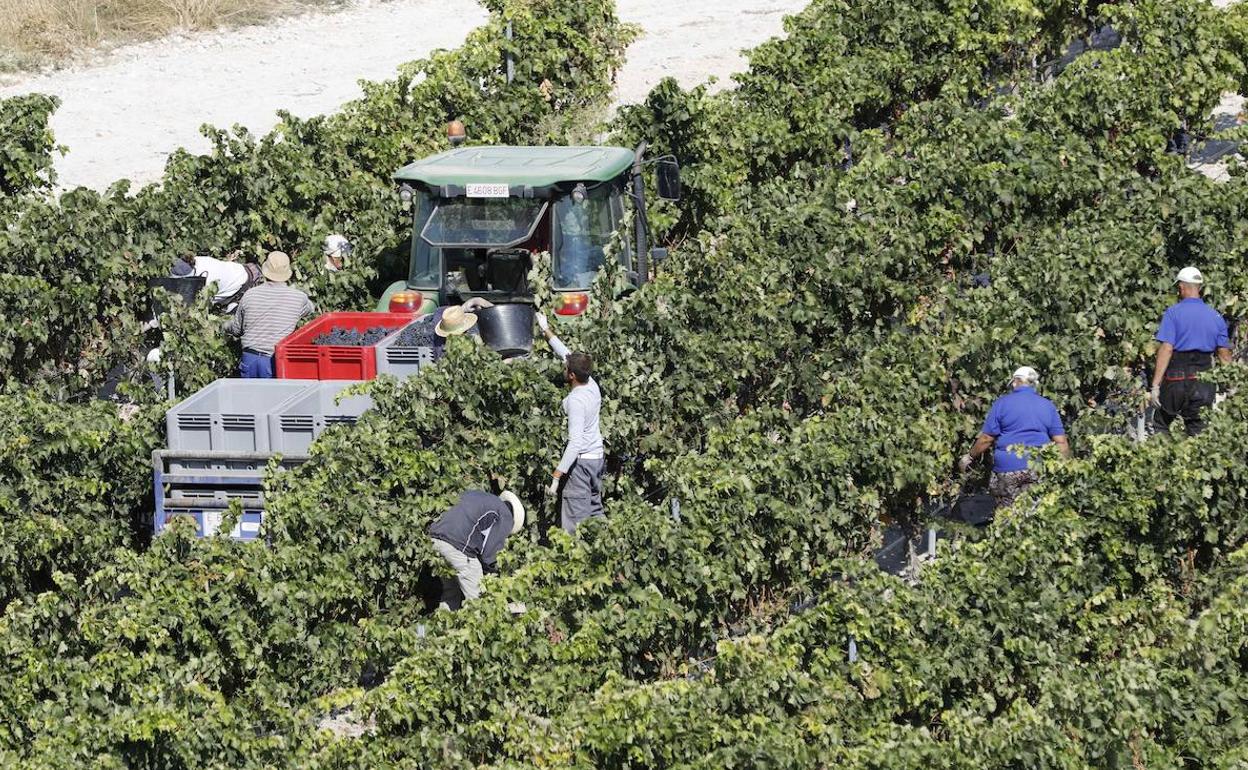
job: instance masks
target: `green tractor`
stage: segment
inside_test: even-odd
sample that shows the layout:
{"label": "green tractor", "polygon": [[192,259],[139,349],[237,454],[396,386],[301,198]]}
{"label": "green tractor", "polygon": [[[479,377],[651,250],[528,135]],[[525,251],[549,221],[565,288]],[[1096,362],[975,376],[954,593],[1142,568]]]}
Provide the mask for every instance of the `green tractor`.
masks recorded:
{"label": "green tractor", "polygon": [[[526,147],[504,146],[459,147],[410,164],[394,174],[402,197],[414,214],[409,270],[406,279],[388,286],[376,308],[385,313],[420,291],[424,312],[479,296],[497,305],[533,302],[528,277],[534,253],[550,252],[552,259],[552,286],[556,316],[571,317],[583,314],[589,305],[589,289],[609,253],[613,253],[633,286],[644,284],[652,264],[667,255],[665,249],[648,250],[643,169],[655,163],[660,198],[676,201],[680,194],[679,168],[671,157],[645,160],[645,143],[634,151],[616,147]],[[633,222],[627,222],[625,198],[633,199]]]}

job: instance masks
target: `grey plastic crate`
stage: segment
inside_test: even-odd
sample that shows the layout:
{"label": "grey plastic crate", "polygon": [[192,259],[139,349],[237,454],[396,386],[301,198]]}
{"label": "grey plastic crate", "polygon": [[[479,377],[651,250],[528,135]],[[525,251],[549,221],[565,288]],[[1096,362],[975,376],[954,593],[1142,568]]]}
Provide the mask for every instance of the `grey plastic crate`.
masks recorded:
{"label": "grey plastic crate", "polygon": [[404,330],[418,321],[413,321],[396,332],[390,335],[375,347],[377,359],[377,375],[388,374],[401,379],[416,373],[422,368],[433,363],[433,348],[428,346],[411,348],[396,347],[396,343]]}
{"label": "grey plastic crate", "polygon": [[349,386],[358,385],[359,381],[335,380],[316,383],[309,391],[286,402],[281,409],[269,416],[271,444],[272,451],[277,452],[302,455],[307,454],[314,440],[327,428],[336,424],[354,424],[362,413],[373,406],[372,397],[365,395],[355,395],[343,398],[340,403],[336,403],[339,393]]}
{"label": "grey plastic crate", "polygon": [[306,392],[317,384],[308,381],[244,379],[220,379],[171,409],[166,416],[169,449],[256,452],[270,452],[269,416],[287,401]]}

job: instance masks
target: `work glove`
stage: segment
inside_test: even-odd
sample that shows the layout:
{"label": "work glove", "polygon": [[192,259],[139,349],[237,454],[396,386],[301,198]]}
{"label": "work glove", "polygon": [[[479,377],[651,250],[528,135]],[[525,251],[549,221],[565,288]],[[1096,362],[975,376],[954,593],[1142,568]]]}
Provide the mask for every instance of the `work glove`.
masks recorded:
{"label": "work glove", "polygon": [[974,458],[969,454],[964,454],[959,460],[958,465],[960,472],[967,472],[974,463]]}
{"label": "work glove", "polygon": [[1149,405],[1158,408],[1162,407],[1160,397],[1161,391],[1160,386],[1153,386],[1150,392]]}
{"label": "work glove", "polygon": [[538,328],[545,334],[549,333],[549,323],[544,313],[540,312],[537,313],[535,318]]}
{"label": "work glove", "polygon": [[552,476],[552,479],[550,483],[546,488],[546,492],[549,497],[557,497],[560,480],[560,478]]}

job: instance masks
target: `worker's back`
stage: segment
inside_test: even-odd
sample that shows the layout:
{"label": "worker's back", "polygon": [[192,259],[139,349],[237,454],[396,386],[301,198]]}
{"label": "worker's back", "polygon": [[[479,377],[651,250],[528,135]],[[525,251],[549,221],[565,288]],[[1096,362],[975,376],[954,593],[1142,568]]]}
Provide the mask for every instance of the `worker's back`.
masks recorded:
{"label": "worker's back", "polygon": [[240,329],[243,348],[267,355],[272,355],[276,344],[295,330],[300,319],[313,311],[312,303],[304,292],[284,283],[267,282],[250,290],[242,296],[236,314],[237,325]]}
{"label": "worker's back", "polygon": [[225,261],[205,256],[200,256],[195,259],[195,274],[206,278],[207,282],[216,284],[216,292],[214,296],[214,302],[222,303],[238,294],[247,283],[249,279],[249,275],[246,265],[242,263]]}
{"label": "worker's back", "polygon": [[470,490],[463,492],[455,505],[444,513],[429,526],[428,531],[433,538],[447,542],[470,556],[479,557],[485,563],[492,563],[511,531],[514,520],[512,509],[500,497],[483,491]]}
{"label": "worker's back", "polygon": [[1027,453],[1019,451],[1016,447],[1039,447],[1048,444],[1053,436],[1064,435],[1064,430],[1057,409],[1050,400],[1040,395],[1031,387],[1021,386],[1015,388],[1012,392],[999,398],[994,403],[985,422],[983,433],[996,437],[994,457],[996,471],[1009,472],[1023,470],[1028,467]]}

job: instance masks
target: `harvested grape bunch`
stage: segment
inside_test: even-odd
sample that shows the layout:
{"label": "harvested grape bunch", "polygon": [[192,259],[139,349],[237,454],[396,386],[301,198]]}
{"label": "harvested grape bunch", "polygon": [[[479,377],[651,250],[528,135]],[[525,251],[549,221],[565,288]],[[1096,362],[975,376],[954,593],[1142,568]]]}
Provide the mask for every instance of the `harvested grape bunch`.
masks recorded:
{"label": "harvested grape bunch", "polygon": [[410,324],[399,336],[392,346],[396,348],[406,348],[429,347],[433,345],[435,334],[434,329],[433,316],[431,315]]}
{"label": "harvested grape bunch", "polygon": [[357,347],[374,345],[382,340],[392,330],[385,327],[375,327],[363,332],[357,330],[334,327],[330,331],[320,335],[313,340],[313,344],[318,345],[347,346]]}

